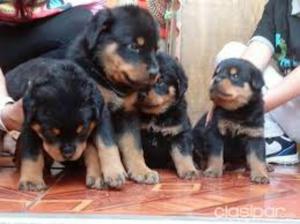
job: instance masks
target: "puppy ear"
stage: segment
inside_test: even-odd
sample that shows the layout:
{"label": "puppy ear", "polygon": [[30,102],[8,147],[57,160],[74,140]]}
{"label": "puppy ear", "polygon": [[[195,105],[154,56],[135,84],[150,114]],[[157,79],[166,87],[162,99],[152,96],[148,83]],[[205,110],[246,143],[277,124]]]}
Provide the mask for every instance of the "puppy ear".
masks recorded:
{"label": "puppy ear", "polygon": [[176,76],[178,88],[178,95],[179,95],[178,99],[182,99],[183,98],[186,91],[188,87],[188,80],[184,70],[182,66],[178,63],[177,62]]}
{"label": "puppy ear", "polygon": [[261,89],[264,85],[265,84],[263,79],[263,75],[261,71],[260,70],[253,66],[251,73],[251,85],[254,90],[261,90]]}
{"label": "puppy ear", "polygon": [[113,17],[112,13],[110,9],[103,9],[105,10],[101,10],[95,15],[93,17],[89,23],[87,27],[86,34],[86,38],[88,45],[88,47],[90,50],[94,48],[97,43],[98,37],[105,32],[107,32],[110,28],[113,22]]}
{"label": "puppy ear", "polygon": [[31,81],[29,81],[28,84],[28,86],[23,98],[23,107],[25,120],[23,121],[27,124],[33,123],[32,122],[36,112],[36,103],[33,97],[32,96],[33,89],[33,85]]}
{"label": "puppy ear", "polygon": [[214,77],[220,72],[221,68],[221,66],[222,62],[220,62],[217,66],[214,71],[213,76]]}

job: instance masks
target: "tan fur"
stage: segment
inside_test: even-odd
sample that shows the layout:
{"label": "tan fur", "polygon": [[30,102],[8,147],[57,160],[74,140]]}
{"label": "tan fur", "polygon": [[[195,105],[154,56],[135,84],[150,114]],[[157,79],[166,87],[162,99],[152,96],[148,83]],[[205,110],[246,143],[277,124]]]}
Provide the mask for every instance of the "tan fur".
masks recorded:
{"label": "tan fur", "polygon": [[91,188],[95,188],[99,189],[103,187],[102,184],[102,176],[100,162],[97,150],[96,149],[92,144],[88,144],[88,145],[84,153],[84,158],[86,169],[86,185]]}
{"label": "tan fur", "polygon": [[241,135],[245,135],[249,137],[263,137],[264,135],[264,131],[262,127],[257,128],[244,126],[237,123],[233,121],[224,119],[221,119],[218,123],[218,127],[221,134],[223,135],[227,134],[231,134],[233,136]]}
{"label": "tan fur", "polygon": [[[104,66],[104,70],[107,75],[107,78],[111,81],[115,83],[120,83],[131,86],[136,85],[143,84],[141,85],[150,84],[149,76],[146,64],[142,63],[143,64],[130,64],[124,61],[117,52],[118,47],[117,43],[113,43],[108,45],[100,55],[100,59]],[[128,81],[126,75],[130,80],[132,81]]]}
{"label": "tan fur", "polygon": [[249,101],[253,93],[249,84],[245,83],[243,87],[236,86],[232,84],[230,80],[226,79],[225,79],[219,83],[218,87],[219,91],[228,95],[229,96],[224,96],[216,94],[211,96],[212,100],[216,103],[215,104],[220,106],[228,110],[235,110],[247,104]]}
{"label": "tan fur", "polygon": [[100,162],[97,151],[93,145],[89,143],[84,153],[84,159],[86,167],[87,173],[86,175],[89,176],[100,177],[101,175],[101,171]]}
{"label": "tan fur", "polygon": [[36,160],[26,159],[22,159],[21,163],[20,174],[20,184],[23,183],[32,183],[36,185],[45,185],[43,177],[44,163],[44,159],[42,155],[43,154],[39,154]]}
{"label": "tan fur", "polygon": [[142,47],[143,46],[145,45],[145,39],[142,37],[138,37],[137,40],[137,44]]}
{"label": "tan fur", "polygon": [[174,146],[172,149],[171,154],[171,156],[175,165],[177,172],[178,176],[182,178],[184,178],[188,176],[189,175],[193,175],[193,173],[196,178],[197,176],[198,171],[196,169],[194,165],[193,160],[191,155],[183,155],[180,153],[180,149],[178,147]]}
{"label": "tan fur", "polygon": [[266,165],[267,164],[263,161],[259,160],[254,151],[252,151],[248,156],[247,154],[247,159],[251,172],[251,179],[254,180],[257,178],[261,179],[263,178],[268,179],[268,173]]}
{"label": "tan fur", "polygon": [[126,172],[121,161],[121,158],[117,146],[113,146],[107,147],[104,143],[100,136],[97,136],[96,141],[96,146],[98,153],[98,157],[100,160],[100,165],[105,183],[109,185],[110,187],[119,188],[125,183],[126,173]]}
{"label": "tan fur", "polygon": [[169,92],[168,94],[163,96],[159,95],[152,89],[148,94],[144,101],[144,102],[141,103],[141,109],[144,113],[153,114],[161,114],[165,112],[176,100],[176,89],[172,86],[169,87]]}
{"label": "tan fur", "polygon": [[76,130],[76,133],[79,134],[82,132],[84,128],[83,125],[79,125]]}
{"label": "tan fur", "polygon": [[236,75],[238,71],[239,70],[235,67],[231,67],[229,71],[230,75]]}
{"label": "tan fur", "polygon": [[108,148],[104,143],[100,136],[98,136],[96,140],[96,145],[98,152],[98,153],[100,160],[101,169],[103,173],[104,176],[114,176],[118,173],[125,173],[125,170],[121,161],[121,158],[117,146],[112,146]]}
{"label": "tan fur", "polygon": [[159,179],[158,173],[148,168],[145,162],[142,149],[137,148],[135,137],[131,134],[129,133],[125,133],[119,140],[119,146],[122,154],[123,160],[124,163],[128,173],[131,178],[140,183],[144,183],[151,184],[157,183]]}
{"label": "tan fur", "polygon": [[52,131],[53,135],[57,136],[61,134],[61,130],[57,128],[54,128],[50,131]]}
{"label": "tan fur", "polygon": [[42,130],[42,128],[40,124],[36,123],[35,123],[31,125],[31,127],[40,137],[41,134],[40,133]]}
{"label": "tan fur", "polygon": [[204,171],[204,175],[210,177],[218,177],[222,176],[223,172],[223,163],[224,165],[223,158],[223,154],[219,155],[221,156],[216,156],[212,155],[208,158],[208,162],[207,169]]}
{"label": "tan fur", "polygon": [[[44,141],[43,142],[43,147],[46,152],[56,161],[60,162],[65,161],[65,160],[60,151],[58,146],[57,145],[49,144]],[[81,156],[86,148],[86,142],[82,142],[84,143],[78,143],[76,146],[76,150],[74,154],[70,160],[73,161],[78,160]]]}
{"label": "tan fur", "polygon": [[182,125],[177,125],[165,127],[159,126],[154,123],[155,122],[152,122],[148,123],[143,123],[141,124],[141,128],[142,130],[146,130],[155,132],[160,133],[165,136],[167,135],[171,135],[174,136],[180,133],[183,129]]}

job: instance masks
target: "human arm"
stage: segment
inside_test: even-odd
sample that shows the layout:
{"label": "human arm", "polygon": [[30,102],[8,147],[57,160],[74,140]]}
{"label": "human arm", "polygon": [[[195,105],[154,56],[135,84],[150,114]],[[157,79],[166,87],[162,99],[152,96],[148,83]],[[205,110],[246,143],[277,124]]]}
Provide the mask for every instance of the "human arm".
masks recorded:
{"label": "human arm", "polygon": [[18,132],[21,128],[24,118],[23,112],[22,99],[15,102],[8,96],[5,80],[5,78],[1,69],[0,67],[0,101],[1,105],[0,110],[0,126],[4,126],[1,128],[6,131],[17,130]]}

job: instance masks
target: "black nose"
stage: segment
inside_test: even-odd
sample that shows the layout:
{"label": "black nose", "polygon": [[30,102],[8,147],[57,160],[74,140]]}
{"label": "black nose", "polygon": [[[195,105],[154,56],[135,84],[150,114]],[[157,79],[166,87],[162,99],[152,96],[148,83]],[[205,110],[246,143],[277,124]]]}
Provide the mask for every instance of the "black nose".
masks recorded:
{"label": "black nose", "polygon": [[138,100],[140,101],[143,101],[146,97],[147,96],[147,92],[145,91],[141,91],[143,92],[139,92],[138,96]]}
{"label": "black nose", "polygon": [[75,151],[75,146],[71,145],[65,145],[63,148],[62,152],[63,156],[65,159],[69,159],[74,155]]}
{"label": "black nose", "polygon": [[156,65],[152,65],[152,66],[148,68],[148,72],[150,76],[157,76],[159,73],[159,67]]}

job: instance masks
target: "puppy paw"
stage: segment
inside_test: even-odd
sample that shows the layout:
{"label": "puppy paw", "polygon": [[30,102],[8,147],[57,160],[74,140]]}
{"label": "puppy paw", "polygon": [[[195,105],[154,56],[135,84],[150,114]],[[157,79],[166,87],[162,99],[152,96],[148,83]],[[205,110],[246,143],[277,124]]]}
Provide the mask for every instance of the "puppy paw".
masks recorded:
{"label": "puppy paw", "polygon": [[103,179],[100,177],[91,176],[87,176],[86,179],[86,186],[91,189],[104,189],[105,187]]}
{"label": "puppy paw", "polygon": [[114,172],[104,173],[103,176],[104,180],[104,184],[110,188],[120,189],[125,184],[127,175],[126,176],[126,172],[122,170],[123,171],[118,172]]}
{"label": "puppy paw", "polygon": [[28,180],[22,180],[24,181],[20,181],[18,189],[21,191],[31,191],[38,192],[43,191],[47,189],[47,186],[43,180],[36,181]]}
{"label": "puppy paw", "polygon": [[222,176],[223,172],[222,173],[222,169],[217,169],[209,168],[207,169],[203,172],[203,174],[206,178],[207,177],[217,178]]}
{"label": "puppy paw", "polygon": [[197,170],[189,170],[185,171],[178,173],[179,178],[186,180],[194,180],[199,178],[200,174],[201,173]]}
{"label": "puppy paw", "polygon": [[148,169],[143,172],[129,172],[128,174],[130,178],[131,179],[138,183],[143,184],[155,184],[159,183],[159,176],[158,172],[155,171],[150,169]]}
{"label": "puppy paw", "polygon": [[268,177],[264,176],[256,175],[255,176],[251,176],[251,180],[253,183],[260,184],[268,184],[270,182]]}

